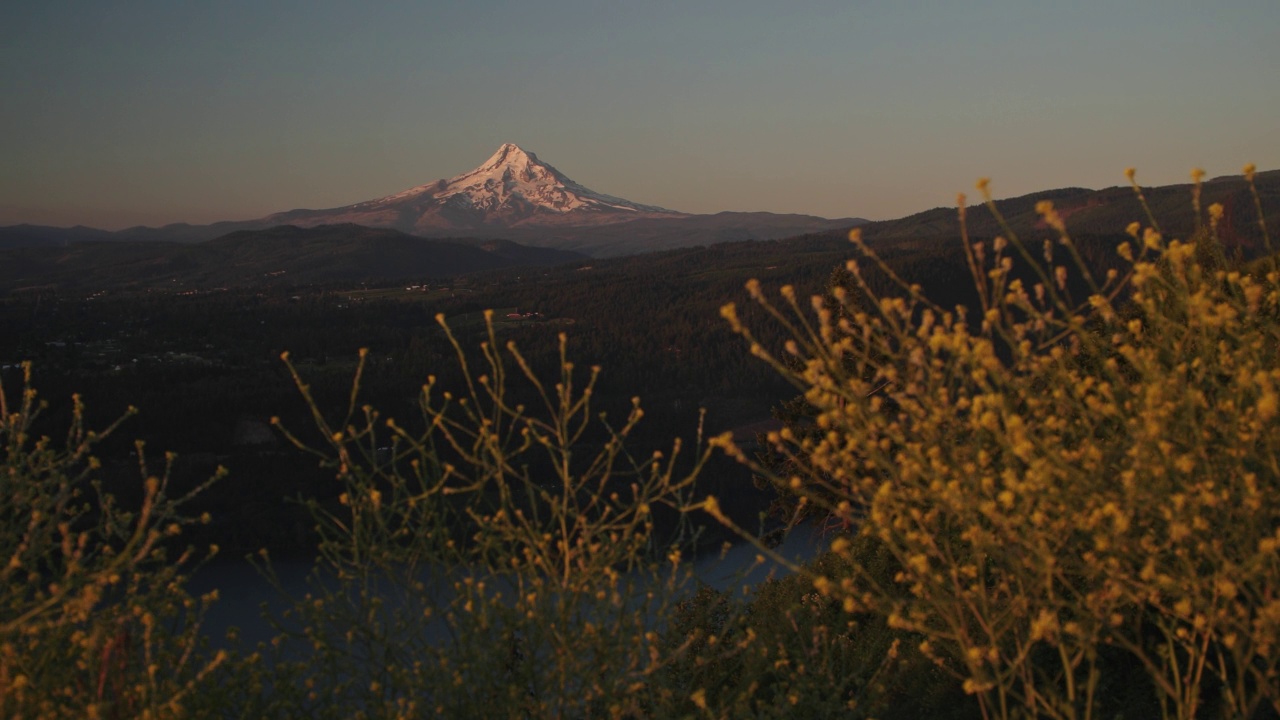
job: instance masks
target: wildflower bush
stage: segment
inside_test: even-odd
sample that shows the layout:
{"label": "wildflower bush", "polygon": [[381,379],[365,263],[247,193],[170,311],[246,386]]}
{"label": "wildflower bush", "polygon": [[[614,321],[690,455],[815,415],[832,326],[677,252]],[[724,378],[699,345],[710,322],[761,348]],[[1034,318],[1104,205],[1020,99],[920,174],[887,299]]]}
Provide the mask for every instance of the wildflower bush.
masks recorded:
{"label": "wildflower bush", "polygon": [[[637,459],[626,452],[624,440],[644,414],[636,401],[629,415],[611,426],[593,410],[592,397],[599,367],[582,374],[565,356],[562,335],[560,373],[554,385],[544,384],[512,342],[502,348],[490,323],[478,359],[470,358],[450,332],[467,389],[459,394],[439,390],[430,378],[419,397],[423,423],[416,432],[357,403],[358,373],[346,414],[338,423],[325,420],[302,377],[294,375],[326,443],[315,448],[288,432],[290,439],[334,468],[341,488],[338,507],[311,503],[323,539],[312,591],[286,617],[307,658],[290,668],[285,661],[276,670],[303,679],[292,711],[318,717],[551,717],[644,716],[676,700],[651,681],[669,664],[655,631],[688,584],[688,565],[680,556],[683,509],[707,449],[696,449],[691,471],[677,472],[680,441],[668,452]],[[516,385],[533,400],[530,406],[514,403]]]}
{"label": "wildflower bush", "polygon": [[[1246,273],[1226,266],[1216,245],[1221,206],[1208,207],[1208,221],[1189,243],[1164,237],[1155,218],[1128,227],[1131,240],[1117,247],[1123,269],[1093,278],[1051,202],[1037,210],[1055,237],[1043,245],[1043,263],[1010,229],[990,243],[963,240],[981,306],[938,308],[920,288],[900,281],[897,297],[872,293],[858,261],[847,264],[865,302],[836,286],[835,303],[816,297],[807,309],[789,287],[771,301],[755,282],[747,287],[756,302],[789,328],[792,338],[779,355],[757,343],[730,304],[723,313],[751,350],[795,383],[814,412],[811,429],[785,428],[768,436],[770,451],[786,462],[763,465],[725,437],[715,442],[776,485],[855,529],[856,539],[837,538],[830,549],[847,563],[810,573],[813,588],[851,614],[869,613],[917,638],[917,649],[980,701],[983,717],[1087,718],[1115,711],[1111,669],[1136,664],[1149,684],[1150,712],[1165,717],[1250,717],[1264,707],[1280,713],[1280,514],[1280,278],[1264,224],[1267,257]],[[876,541],[898,566],[890,579],[858,560],[858,541]],[[898,280],[853,233],[851,237],[881,271]],[[988,208],[1000,217],[983,181]],[[1199,214],[1199,176],[1192,199]]]}
{"label": "wildflower bush", "polygon": [[168,496],[168,459],[161,475],[149,472],[142,446],[138,446],[143,489],[141,507],[127,510],[102,489],[97,477],[100,464],[91,452],[120,422],[98,433],[84,428],[82,404],[75,398],[68,435],[61,444],[32,432],[43,407],[30,384],[30,364],[24,366],[24,386],[13,407],[0,384],[0,446],[5,451],[0,469],[0,555],[0,717],[147,718],[185,717],[194,696],[206,687],[208,676],[228,659],[225,653],[207,653],[201,644],[200,621],[203,608],[213,597],[193,598],[184,589],[185,575],[197,553],[191,549],[175,553],[175,541],[187,525],[204,520],[183,514],[182,505],[209,483],[177,498]]}
{"label": "wildflower bush", "polygon": [[660,679],[676,694],[688,694],[704,716],[735,718],[787,718],[868,717],[889,720],[977,718],[980,710],[953,680],[916,649],[912,634],[892,627],[873,613],[847,611],[838,599],[818,593],[811,583],[814,575],[849,575],[851,562],[888,582],[896,571],[897,563],[874,539],[861,538],[845,556],[827,552],[807,564],[803,572],[764,581],[744,593],[701,588],[698,594],[682,601],[665,631],[672,658],[670,674]]}
{"label": "wildflower bush", "polygon": [[[975,717],[957,685],[941,674],[911,645],[899,649],[906,634],[872,615],[851,615],[798,577],[717,591],[700,583],[685,552],[718,502],[694,495],[709,449],[695,448],[690,468],[679,471],[680,440],[669,453],[633,458],[623,444],[643,414],[638,403],[616,428],[591,408],[598,367],[584,377],[561,351],[558,383],[546,385],[512,342],[502,350],[490,324],[478,358],[471,358],[441,317],[437,318],[453,344],[466,391],[442,391],[431,377],[418,398],[423,422],[416,431],[359,403],[360,370],[341,419],[328,420],[301,375],[293,374],[322,441],[318,446],[285,429],[290,440],[336,472],[338,503],[309,502],[321,535],[320,560],[309,591],[280,621],[274,662],[252,664],[253,686],[273,689],[270,701],[241,690],[254,715],[337,717],[822,717],[856,715],[884,717]],[[882,574],[896,565],[888,554],[870,547],[862,561],[879,554]],[[849,559],[828,554],[816,567],[847,566]]]}
{"label": "wildflower bush", "polygon": [[757,592],[714,590],[698,582],[690,557],[702,501],[693,494],[709,449],[696,447],[685,470],[676,462],[685,450],[677,439],[670,452],[634,458],[623,444],[643,415],[638,402],[616,427],[594,412],[592,398],[599,367],[583,376],[565,356],[562,336],[558,382],[546,385],[512,342],[502,349],[491,325],[475,359],[438,317],[455,350],[465,391],[442,391],[431,377],[418,398],[423,421],[416,431],[359,403],[360,370],[341,419],[328,420],[301,375],[293,374],[322,441],[317,445],[286,429],[286,437],[336,471],[338,503],[309,502],[321,535],[320,559],[309,591],[280,621],[273,662],[246,665],[250,687],[272,688],[269,701],[240,690],[253,715],[336,717],[821,717],[888,710],[888,717],[909,717],[922,708],[937,710],[959,695],[912,646],[899,658],[900,633],[873,617],[852,617],[799,579],[770,581]]}

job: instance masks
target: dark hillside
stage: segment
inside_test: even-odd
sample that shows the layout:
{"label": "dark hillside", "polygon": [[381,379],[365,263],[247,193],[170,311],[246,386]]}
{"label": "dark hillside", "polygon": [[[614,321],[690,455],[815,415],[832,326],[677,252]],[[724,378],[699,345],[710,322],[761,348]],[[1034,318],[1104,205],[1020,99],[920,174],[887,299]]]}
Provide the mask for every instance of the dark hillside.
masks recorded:
{"label": "dark hillside", "polygon": [[0,250],[23,247],[49,247],[64,246],[74,243],[112,240],[115,236],[111,232],[82,226],[67,228],[23,224],[0,228]]}
{"label": "dark hillside", "polygon": [[[1079,188],[1050,190],[997,201],[996,206],[1014,231],[1025,239],[1036,240],[1047,230],[1034,209],[1040,200],[1052,200],[1073,235],[1105,235],[1119,233],[1131,222],[1150,223],[1131,187],[1117,186],[1096,191]],[[1211,203],[1222,203],[1226,214],[1220,230],[1227,248],[1239,246],[1247,256],[1261,251],[1261,240],[1254,201],[1242,176],[1225,176],[1202,184],[1202,205],[1206,210]],[[863,226],[864,237],[876,241],[919,239],[960,235],[956,208],[936,208],[903,218],[869,223]],[[1196,223],[1191,202],[1192,184],[1143,188],[1150,207],[1167,237],[1187,238],[1195,231]],[[1273,233],[1280,224],[1280,171],[1258,172],[1255,180],[1269,227]],[[1003,232],[988,209],[980,203],[976,193],[970,193],[968,220],[969,233],[976,237],[992,237]]]}
{"label": "dark hillside", "polygon": [[73,243],[65,246],[20,247],[0,251],[0,289],[51,287],[96,289],[131,288],[201,289],[263,285],[298,285],[322,282],[356,282],[373,279],[436,278],[521,265],[548,265],[569,262],[582,257],[569,251],[525,247],[511,242],[492,240],[429,240],[394,231],[347,224],[303,229],[285,225],[261,231],[237,231],[211,241],[190,245],[156,242]]}

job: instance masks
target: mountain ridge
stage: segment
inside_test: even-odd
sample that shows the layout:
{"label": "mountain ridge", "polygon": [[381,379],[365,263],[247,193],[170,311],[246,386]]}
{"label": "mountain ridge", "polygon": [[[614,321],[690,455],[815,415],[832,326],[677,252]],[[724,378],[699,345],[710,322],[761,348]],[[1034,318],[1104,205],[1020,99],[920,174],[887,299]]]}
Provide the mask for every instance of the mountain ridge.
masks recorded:
{"label": "mountain ridge", "polygon": [[391,229],[346,225],[325,225],[306,228],[285,225],[261,230],[240,230],[206,242],[188,244],[148,241],[88,242],[57,246],[40,246],[0,249],[0,292],[52,287],[65,288],[163,288],[169,290],[265,285],[300,285],[320,282],[412,279],[442,279],[475,272],[525,266],[558,265],[587,259],[578,253],[548,248],[532,248],[502,239],[435,239],[412,236]]}
{"label": "mountain ridge", "polygon": [[[608,223],[587,224],[483,226],[469,230],[413,235],[441,239],[460,237],[501,238],[528,246],[561,249],[601,258],[745,240],[770,240],[816,233],[841,232],[860,225],[869,241],[889,242],[958,236],[959,228],[955,207],[936,207],[895,219],[868,221],[858,218],[825,219],[812,216],[753,212],[648,215],[643,211],[629,212]],[[1128,222],[1147,223],[1146,215],[1129,187],[1119,185],[1095,190],[1076,186],[1042,190],[995,201],[998,209],[1017,233],[1034,234],[1044,229],[1034,206],[1040,200],[1052,200],[1073,233],[1122,234]],[[64,246],[80,242],[135,240],[205,241],[237,231],[266,229],[260,221],[226,221],[203,226],[178,223],[158,228],[137,227],[113,233],[88,227],[59,228],[26,224],[0,228],[0,248]],[[1224,175],[1204,182],[1202,206],[1217,202],[1224,205],[1225,219],[1221,232],[1225,241],[1254,251],[1261,246],[1251,194],[1241,175]],[[1191,183],[1144,187],[1153,212],[1168,235],[1186,237],[1197,227],[1191,211]],[[1269,229],[1280,226],[1280,170],[1257,172],[1256,183]],[[1002,234],[1002,229],[986,207],[976,203],[968,209],[969,232],[975,237]],[[375,200],[343,207],[368,206],[386,200],[426,194],[450,182],[440,180]],[[317,211],[295,210],[269,216],[289,225],[291,216]],[[499,152],[484,164],[454,179],[473,176],[493,163]],[[537,155],[523,153],[535,162]]]}
{"label": "mountain ridge", "polygon": [[530,246],[566,249],[603,257],[737,240],[773,239],[822,230],[850,227],[865,221],[859,218],[830,219],[807,215],[760,213],[691,214],[635,202],[589,189],[513,143],[503,143],[484,163],[459,175],[426,183],[383,197],[328,209],[293,209],[250,220],[217,222],[206,225],[174,223],[158,228],[139,226],[114,232],[87,229],[75,232],[39,226],[0,228],[0,248],[33,245],[56,245],[79,240],[154,240],[189,243],[203,242],[240,230],[261,230],[281,225],[305,227],[347,224],[393,229],[419,237],[442,238],[462,236],[506,238]]}
{"label": "mountain ridge", "polygon": [[[995,201],[995,206],[1009,228],[1025,239],[1039,240],[1050,234],[1036,209],[1037,202],[1051,200],[1072,235],[1123,235],[1129,223],[1138,222],[1144,226],[1151,225],[1147,213],[1131,187],[1118,185],[1096,190],[1074,187],[1044,190]],[[1261,251],[1263,242],[1252,193],[1242,175],[1227,175],[1201,184],[1201,204],[1204,209],[1198,224],[1207,224],[1207,208],[1216,202],[1224,207],[1224,218],[1219,227],[1220,239],[1229,246],[1241,246],[1244,250]],[[865,238],[882,242],[959,236],[960,230],[956,207],[937,207],[895,219],[868,222],[861,227]],[[1148,206],[1168,238],[1190,239],[1198,227],[1192,203],[1192,182],[1142,188]],[[1255,182],[1265,221],[1275,240],[1275,229],[1280,226],[1280,169],[1256,173]],[[966,210],[967,230],[972,237],[993,237],[1006,232],[989,208],[977,201]]]}

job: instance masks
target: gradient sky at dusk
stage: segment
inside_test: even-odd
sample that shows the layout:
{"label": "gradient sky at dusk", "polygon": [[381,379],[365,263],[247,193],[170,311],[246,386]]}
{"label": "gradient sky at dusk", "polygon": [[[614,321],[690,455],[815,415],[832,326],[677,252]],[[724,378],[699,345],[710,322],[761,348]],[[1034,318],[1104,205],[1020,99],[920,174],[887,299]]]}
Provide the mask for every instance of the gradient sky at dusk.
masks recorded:
{"label": "gradient sky at dusk", "polygon": [[1001,197],[1061,186],[1103,187],[1123,183],[1123,168],[1133,165],[1147,184],[1182,182],[1196,165],[1214,175],[1234,173],[1248,160],[1267,170],[1280,167],[1280,8],[1278,0],[1137,0],[925,2],[696,2],[214,2],[41,2],[5,2],[0,16],[0,222],[107,227],[252,218],[287,209],[332,207],[378,197],[474,168],[504,142],[515,142],[593,190],[684,211],[759,210],[882,219],[947,204],[986,174]]}

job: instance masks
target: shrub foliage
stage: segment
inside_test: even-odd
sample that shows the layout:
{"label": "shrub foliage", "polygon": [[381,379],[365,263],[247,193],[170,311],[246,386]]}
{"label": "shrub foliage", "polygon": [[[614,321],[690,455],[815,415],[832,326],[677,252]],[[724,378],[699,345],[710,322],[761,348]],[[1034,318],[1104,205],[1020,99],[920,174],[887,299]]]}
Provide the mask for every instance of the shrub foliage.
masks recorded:
{"label": "shrub foliage", "polygon": [[75,397],[70,428],[62,444],[31,431],[43,408],[30,384],[30,365],[24,366],[25,385],[12,408],[0,384],[0,445],[5,450],[0,470],[0,550],[5,564],[0,571],[0,717],[180,718],[207,676],[227,660],[226,654],[204,652],[199,623],[204,605],[214,597],[192,598],[183,585],[197,552],[175,545],[185,526],[204,520],[183,514],[181,506],[208,483],[178,498],[168,496],[168,458],[162,474],[150,473],[141,444],[137,445],[142,481],[140,508],[125,509],[95,481],[100,464],[91,452],[117,425],[97,433],[83,427],[83,407]]}
{"label": "shrub foliage", "polygon": [[[919,647],[980,700],[984,716],[1091,717],[1108,701],[1106,663],[1119,660],[1143,667],[1162,717],[1188,718],[1214,714],[1247,718],[1264,706],[1280,712],[1280,440],[1276,419],[1280,385],[1280,278],[1273,258],[1244,273],[1224,266],[1213,247],[1221,207],[1208,208],[1209,222],[1192,243],[1164,239],[1154,218],[1127,229],[1133,240],[1117,248],[1128,267],[1096,281],[1079,261],[1071,239],[1051,203],[1038,209],[1057,239],[1044,245],[1042,262],[1010,231],[990,245],[966,242],[966,255],[981,297],[981,307],[944,309],[931,304],[919,288],[903,284],[900,297],[878,297],[862,284],[867,303],[834,310],[817,297],[807,312],[786,287],[779,304],[751,285],[754,300],[793,330],[782,356],[752,341],[751,350],[795,382],[814,411],[812,427],[784,429],[769,436],[772,451],[786,459],[784,474],[757,463],[756,471],[885,546],[902,568],[889,583],[853,561],[848,573],[814,575],[816,590],[920,636]],[[753,336],[728,305],[723,313],[748,341]],[[852,559],[853,544],[837,539],[832,551]],[[1084,297],[1073,297],[1072,272],[1088,287]],[[1031,269],[1030,281],[1014,275],[1015,258]],[[721,443],[745,462],[755,462],[730,442]],[[857,261],[847,269],[861,278]]]}

